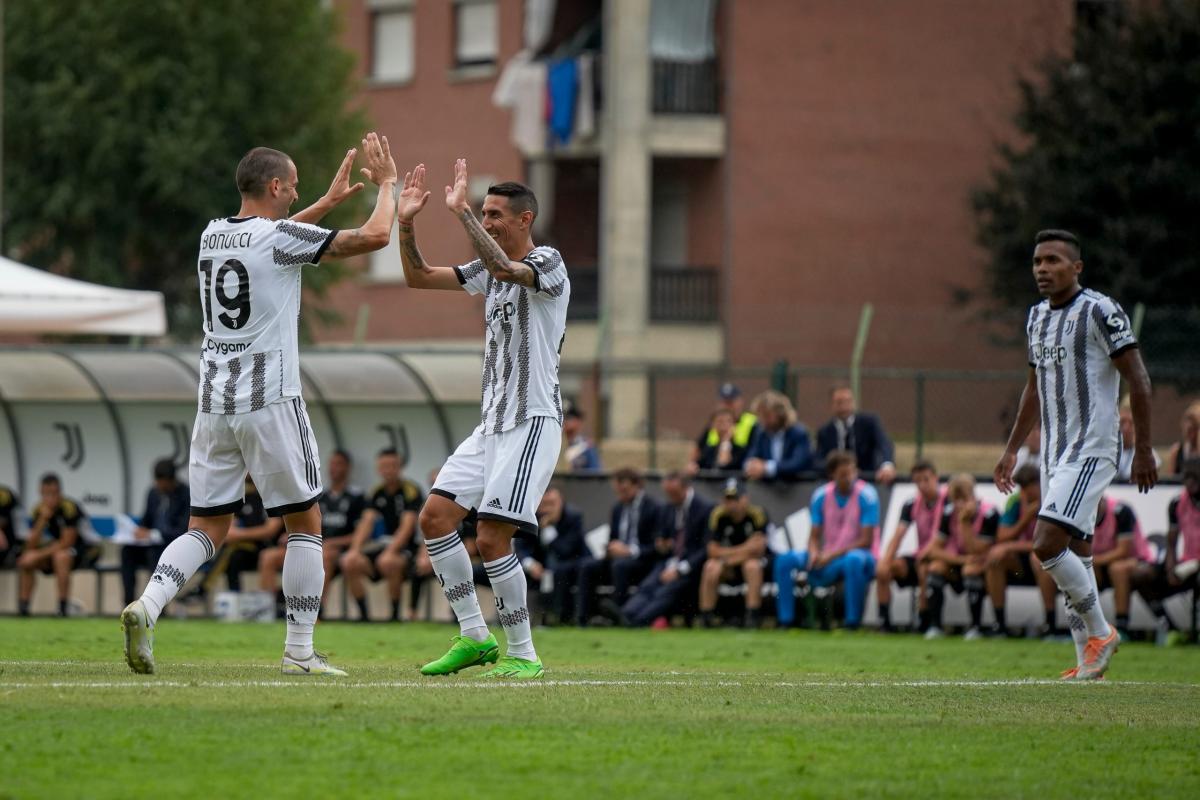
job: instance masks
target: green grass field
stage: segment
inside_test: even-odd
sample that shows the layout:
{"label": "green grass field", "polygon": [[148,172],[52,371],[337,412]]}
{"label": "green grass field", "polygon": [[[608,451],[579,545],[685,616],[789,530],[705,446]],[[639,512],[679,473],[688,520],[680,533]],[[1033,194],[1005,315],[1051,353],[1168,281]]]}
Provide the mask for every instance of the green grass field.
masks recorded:
{"label": "green grass field", "polygon": [[317,643],[352,674],[346,679],[284,679],[277,673],[283,626],[164,620],[157,633],[158,675],[133,676],[123,664],[116,620],[1,619],[0,632],[0,798],[464,797],[513,798],[740,797],[1189,797],[1200,797],[1200,647],[1123,646],[1105,683],[1069,686],[1045,681],[1074,658],[1071,646],[1030,641],[925,641],[909,636],[721,631],[542,630],[534,635],[548,673],[540,684],[498,685],[471,679],[424,679],[415,668],[443,650],[452,632],[450,626],[321,624]]}

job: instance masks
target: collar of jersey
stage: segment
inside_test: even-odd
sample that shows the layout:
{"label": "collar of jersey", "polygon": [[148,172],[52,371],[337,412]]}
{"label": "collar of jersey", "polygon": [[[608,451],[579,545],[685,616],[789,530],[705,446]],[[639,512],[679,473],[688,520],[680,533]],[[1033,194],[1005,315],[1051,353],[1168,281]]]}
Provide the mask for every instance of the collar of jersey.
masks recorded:
{"label": "collar of jersey", "polygon": [[228,222],[237,224],[245,222],[253,219],[262,218],[257,215],[252,215],[245,217],[227,217],[226,220]]}
{"label": "collar of jersey", "polygon": [[1048,307],[1052,310],[1060,310],[1073,304],[1078,297],[1082,295],[1085,290],[1081,287],[1079,291],[1074,294],[1070,299],[1060,305],[1055,305],[1051,303]]}

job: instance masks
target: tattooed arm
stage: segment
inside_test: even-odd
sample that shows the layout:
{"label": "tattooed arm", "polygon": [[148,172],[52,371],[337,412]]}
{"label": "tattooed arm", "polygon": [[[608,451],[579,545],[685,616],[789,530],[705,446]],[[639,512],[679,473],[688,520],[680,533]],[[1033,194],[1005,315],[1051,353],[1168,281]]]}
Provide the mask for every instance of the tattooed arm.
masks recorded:
{"label": "tattooed arm", "polygon": [[536,272],[528,264],[511,261],[499,245],[488,233],[471,209],[467,197],[467,169],[465,159],[457,159],[455,167],[455,181],[453,186],[446,187],[446,202],[448,207],[461,221],[471,242],[483,265],[492,277],[501,282],[514,283],[527,287],[536,287]]}
{"label": "tattooed arm", "polygon": [[454,268],[429,265],[423,258],[415,239],[414,218],[423,208],[430,195],[424,185],[425,165],[419,164],[410,172],[406,174],[398,202],[398,241],[402,268],[407,285],[412,288],[454,290],[461,289],[462,285]]}

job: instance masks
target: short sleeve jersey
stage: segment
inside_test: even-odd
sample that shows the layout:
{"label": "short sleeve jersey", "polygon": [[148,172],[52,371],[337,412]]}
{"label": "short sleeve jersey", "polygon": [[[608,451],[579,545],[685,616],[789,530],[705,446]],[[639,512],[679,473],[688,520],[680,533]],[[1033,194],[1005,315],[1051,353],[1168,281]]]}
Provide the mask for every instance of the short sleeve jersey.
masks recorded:
{"label": "short sleeve jersey", "polygon": [[535,285],[530,287],[494,280],[480,259],[454,269],[466,292],[485,295],[485,335],[481,398],[482,427],[485,435],[498,434],[516,427],[534,417],[544,416],[563,421],[559,376],[559,357],[565,336],[567,308],[570,296],[570,283],[562,255],[552,247],[541,246],[534,249],[521,261],[534,269]]}
{"label": "short sleeve jersey", "polygon": [[424,498],[421,488],[415,483],[407,479],[402,479],[400,485],[395,491],[391,491],[383,484],[373,490],[370,500],[370,506],[382,516],[387,535],[392,535],[399,527],[404,512],[419,512]]}
{"label": "short sleeve jersey", "polygon": [[327,538],[351,535],[367,506],[366,498],[358,488],[348,487],[339,494],[327,489],[318,500],[322,517],[322,535]]}
{"label": "short sleeve jersey", "polygon": [[722,547],[736,547],[746,542],[756,533],[765,533],[770,520],[766,511],[760,507],[751,505],[742,520],[736,520],[723,506],[717,506],[710,515],[709,524],[711,541]]}
{"label": "short sleeve jersey", "polygon": [[1046,299],[1031,309],[1026,327],[1029,365],[1035,369],[1041,408],[1041,449],[1043,470],[1050,470],[1060,464],[1072,464],[1088,458],[1119,460],[1118,395],[1120,376],[1111,359],[1137,345],[1129,319],[1119,304],[1099,292],[1083,289],[1061,307],[1054,307]]}
{"label": "short sleeve jersey", "polygon": [[269,404],[301,395],[298,355],[298,327],[301,299],[301,267],[318,263],[337,231],[288,220],[270,220],[260,217],[214,219],[199,238],[198,279],[203,321],[199,395],[199,410],[204,413],[235,414],[256,411]]}
{"label": "short sleeve jersey", "polygon": [[[85,519],[86,515],[80,506],[74,501],[68,498],[63,498],[53,512],[48,523],[43,530],[43,536],[57,540],[61,539],[64,531],[69,528],[75,528],[78,535],[81,521]],[[33,508],[31,516],[36,523],[42,512],[42,506],[40,502]]]}

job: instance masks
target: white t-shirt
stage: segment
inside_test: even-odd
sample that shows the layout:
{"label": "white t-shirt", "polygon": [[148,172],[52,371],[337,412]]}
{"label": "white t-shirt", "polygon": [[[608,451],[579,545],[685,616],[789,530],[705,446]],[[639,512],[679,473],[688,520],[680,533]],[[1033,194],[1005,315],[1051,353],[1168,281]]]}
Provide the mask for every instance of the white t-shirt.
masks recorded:
{"label": "white t-shirt", "polygon": [[493,279],[479,259],[455,268],[459,281],[469,294],[485,294],[485,355],[483,368],[481,406],[484,435],[498,434],[516,427],[534,417],[547,416],[562,422],[562,408],[558,373],[560,352],[565,337],[566,317],[571,285],[561,254],[554,248],[542,246],[534,249],[521,261],[535,270],[535,286],[530,288]]}
{"label": "white t-shirt", "polygon": [[237,218],[229,217],[211,221],[200,238],[198,272],[204,334],[200,367],[199,410],[205,413],[228,414],[246,413],[301,394],[298,352],[298,322],[301,298],[301,266],[318,263],[337,231],[284,219],[275,221],[259,217]]}
{"label": "white t-shirt", "polygon": [[1062,307],[1052,307],[1047,299],[1032,308],[1027,323],[1029,365],[1036,369],[1041,409],[1041,449],[1043,470],[1093,457],[1118,461],[1120,446],[1118,411],[1119,374],[1111,359],[1137,344],[1128,318],[1119,303],[1100,293],[1084,288]]}

